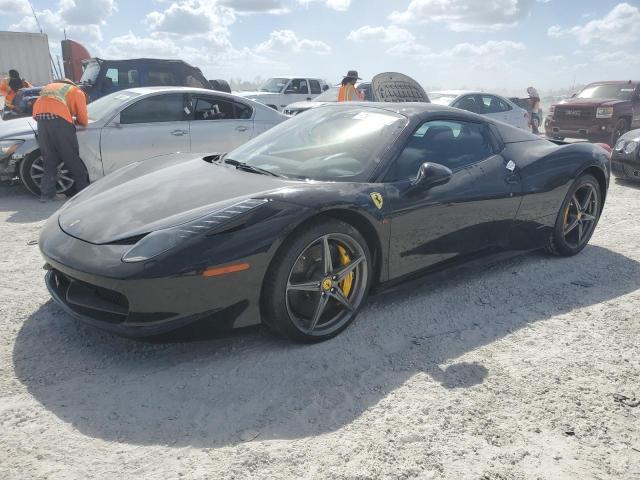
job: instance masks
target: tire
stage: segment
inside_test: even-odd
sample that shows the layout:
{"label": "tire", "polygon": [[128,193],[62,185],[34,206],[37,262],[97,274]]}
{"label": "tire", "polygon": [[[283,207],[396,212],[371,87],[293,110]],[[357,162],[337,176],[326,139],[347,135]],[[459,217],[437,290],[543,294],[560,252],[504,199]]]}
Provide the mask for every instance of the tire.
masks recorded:
{"label": "tire", "polygon": [[611,139],[611,143],[610,144],[612,148],[615,145],[620,137],[629,131],[629,125],[627,119],[619,119],[616,123],[614,127]]}
{"label": "tire", "polygon": [[[262,310],[265,323],[274,331],[292,340],[309,343],[323,341],[336,336],[352,323],[367,296],[371,279],[371,255],[366,242],[358,230],[348,223],[332,219],[318,221],[291,234],[275,256],[265,278],[262,299]],[[324,253],[330,251],[331,264],[326,263]]]}
{"label": "tire", "polygon": [[210,85],[213,90],[218,91],[229,93],[231,93],[231,88],[229,84],[226,80],[218,79],[214,79],[216,80],[209,80]]}
{"label": "tire", "polygon": [[[38,149],[22,161],[19,166],[19,175],[23,184],[32,195],[40,196],[40,178],[37,176],[41,170],[42,166],[42,156]],[[69,176],[67,171],[64,166],[64,161],[58,165],[58,180],[56,184],[56,193],[71,196],[75,193],[75,189],[74,180]]]}
{"label": "tire", "polygon": [[[582,174],[574,183],[567,194],[558,213],[553,232],[549,237],[545,249],[549,254],[566,257],[575,255],[583,250],[588,243],[597,225],[602,209],[602,193],[599,182],[590,174]],[[579,206],[576,206],[576,199]]]}

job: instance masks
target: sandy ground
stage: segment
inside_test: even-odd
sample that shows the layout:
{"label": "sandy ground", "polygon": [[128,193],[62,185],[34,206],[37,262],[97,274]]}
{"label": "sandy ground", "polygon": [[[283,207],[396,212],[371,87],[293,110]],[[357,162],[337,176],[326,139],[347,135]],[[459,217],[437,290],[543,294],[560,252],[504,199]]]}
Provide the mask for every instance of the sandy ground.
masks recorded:
{"label": "sandy ground", "polygon": [[353,326],[333,341],[306,347],[279,340],[260,328],[209,335],[200,341],[141,342],[124,339],[78,324],[51,302],[44,286],[38,247],[32,244],[45,218],[62,204],[42,206],[19,187],[0,188],[0,479],[178,478],[447,479],[509,480],[606,479],[640,479],[640,408],[633,399],[640,397],[640,309],[639,188],[613,183],[604,215],[590,246],[576,258],[556,259],[535,252],[486,267],[471,267],[435,281],[430,279],[372,299]]}

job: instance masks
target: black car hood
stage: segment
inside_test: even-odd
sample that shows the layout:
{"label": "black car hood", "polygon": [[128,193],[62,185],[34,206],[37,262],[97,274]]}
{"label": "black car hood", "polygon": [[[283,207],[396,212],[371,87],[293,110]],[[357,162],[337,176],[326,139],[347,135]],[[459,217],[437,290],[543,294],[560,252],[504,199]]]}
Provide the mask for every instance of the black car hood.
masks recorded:
{"label": "black car hood", "polygon": [[112,243],[190,221],[243,199],[262,196],[293,183],[274,177],[240,171],[231,166],[208,162],[192,155],[173,155],[151,159],[119,170],[92,185],[64,207],[59,216],[59,225],[67,234],[90,243],[99,244]]}

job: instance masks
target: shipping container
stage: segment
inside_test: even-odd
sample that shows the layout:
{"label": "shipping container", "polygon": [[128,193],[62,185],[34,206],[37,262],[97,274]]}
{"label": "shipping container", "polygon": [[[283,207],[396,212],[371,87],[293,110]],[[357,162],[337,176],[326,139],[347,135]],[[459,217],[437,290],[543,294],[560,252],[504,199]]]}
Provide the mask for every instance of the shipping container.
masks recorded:
{"label": "shipping container", "polygon": [[0,77],[3,78],[7,76],[10,69],[14,69],[18,70],[21,76],[35,86],[41,86],[49,83],[52,79],[50,53],[47,34],[0,31]]}

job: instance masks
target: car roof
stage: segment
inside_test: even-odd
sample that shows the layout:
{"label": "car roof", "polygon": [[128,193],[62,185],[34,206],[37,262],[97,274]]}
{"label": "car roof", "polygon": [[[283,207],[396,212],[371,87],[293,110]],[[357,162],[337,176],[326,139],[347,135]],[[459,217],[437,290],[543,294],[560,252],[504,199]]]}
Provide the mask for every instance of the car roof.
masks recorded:
{"label": "car roof", "polygon": [[486,121],[487,118],[464,110],[432,103],[418,102],[400,102],[396,103],[386,102],[328,102],[327,104],[317,108],[346,108],[356,106],[379,109],[398,114],[411,118],[422,118],[429,115],[442,113],[445,114],[454,114],[457,116],[464,116],[473,119],[481,118]]}
{"label": "car roof", "polygon": [[636,85],[640,83],[640,81],[624,80],[620,80],[614,81],[608,80],[610,81],[597,81],[589,83],[587,86],[592,85],[612,84],[615,85]]}
{"label": "car roof", "polygon": [[147,87],[139,87],[123,90],[124,91],[128,91],[136,93],[140,95],[145,95],[160,92],[172,92],[213,94],[225,97],[236,98],[247,100],[243,97],[225,92],[214,90],[194,87],[174,86],[149,86]]}

